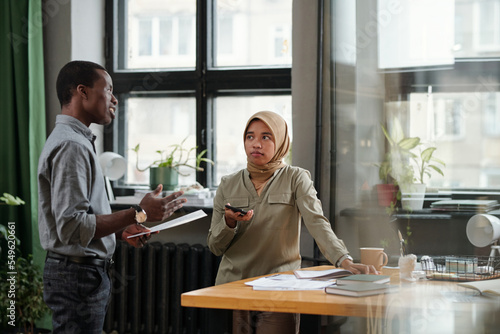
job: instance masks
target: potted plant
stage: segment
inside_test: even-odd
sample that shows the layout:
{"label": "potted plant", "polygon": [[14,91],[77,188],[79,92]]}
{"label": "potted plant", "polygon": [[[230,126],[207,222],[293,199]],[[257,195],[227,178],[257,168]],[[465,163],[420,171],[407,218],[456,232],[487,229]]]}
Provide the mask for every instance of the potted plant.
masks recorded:
{"label": "potted plant", "polygon": [[164,190],[174,190],[178,185],[178,175],[189,175],[180,171],[180,167],[184,166],[192,169],[195,171],[203,171],[204,169],[199,165],[204,162],[214,165],[213,161],[204,157],[207,151],[208,150],[204,150],[194,157],[191,156],[193,152],[196,152],[197,146],[187,149],[183,147],[187,137],[180,144],[170,145],[171,150],[158,150],[155,152],[159,154],[160,158],[143,168],[139,168],[139,156],[140,144],[138,144],[132,149],[136,154],[136,167],[138,171],[143,172],[149,169],[150,175],[150,185],[151,189],[155,189],[158,184],[163,184]]}
{"label": "potted plant", "polygon": [[395,181],[391,175],[392,168],[390,161],[390,154],[389,152],[385,154],[384,160],[379,164],[374,165],[379,168],[379,178],[382,182],[376,185],[378,200],[378,204],[383,207],[388,207],[392,208],[396,205],[398,198],[397,196],[399,188]]}
{"label": "potted plant", "polygon": [[[51,332],[48,330],[43,330],[35,328],[35,322],[41,319],[49,310],[43,299],[43,276],[41,271],[33,262],[31,254],[26,257],[22,256],[19,250],[20,240],[15,236],[14,231],[10,222],[8,226],[0,225],[0,233],[5,240],[7,245],[6,260],[2,262],[0,277],[0,289],[6,296],[0,299],[0,326],[5,333],[34,333]],[[5,192],[0,199],[2,205],[24,205],[24,201]]]}
{"label": "potted plant", "polygon": [[417,148],[417,153],[413,152],[409,152],[410,160],[414,163],[411,167],[411,173],[403,179],[401,183],[402,194],[402,204],[403,208],[410,211],[422,209],[424,201],[426,189],[426,184],[424,181],[425,175],[430,179],[432,170],[444,176],[444,172],[440,168],[445,167],[445,163],[433,155],[437,148],[432,146],[424,149],[423,150],[424,144],[420,143]]}
{"label": "potted plant", "polygon": [[403,163],[412,149],[419,145],[420,141],[418,137],[407,138],[404,133],[401,124],[395,117],[391,134],[381,123],[381,128],[388,143],[388,149],[384,156],[384,159],[381,163],[376,165],[379,169],[379,177],[382,183],[377,185],[377,189],[379,205],[388,207],[392,213],[398,200],[401,199],[401,193],[399,189],[399,183],[402,175],[408,175],[412,172],[407,168],[408,164]]}
{"label": "potted plant", "polygon": [[444,177],[444,174],[441,168],[447,165],[441,160],[433,156],[433,155],[437,148],[435,147],[429,147],[423,150],[421,148],[418,155],[413,155],[412,158],[415,164],[417,170],[416,177],[416,181],[423,184],[424,182],[424,177],[427,175],[429,179],[431,176],[431,171],[435,171]]}
{"label": "potted plant", "polygon": [[426,147],[421,141],[419,137],[406,137],[400,122],[396,117],[393,121],[392,136],[382,125],[382,130],[390,145],[390,174],[399,186],[401,194],[401,200],[403,208],[407,210],[417,210],[422,209],[425,195],[426,185],[424,181],[425,176],[431,177],[431,170],[445,176],[441,168],[445,166],[445,163],[433,155],[437,148],[432,146]]}

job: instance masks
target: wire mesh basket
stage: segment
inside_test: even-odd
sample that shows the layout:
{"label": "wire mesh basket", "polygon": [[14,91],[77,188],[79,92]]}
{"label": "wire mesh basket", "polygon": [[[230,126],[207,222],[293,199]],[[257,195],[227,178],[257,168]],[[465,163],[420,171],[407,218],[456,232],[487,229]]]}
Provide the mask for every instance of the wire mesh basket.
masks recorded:
{"label": "wire mesh basket", "polygon": [[459,281],[473,281],[500,278],[500,257],[496,256],[459,256],[450,255],[446,256],[422,256],[420,261],[422,268],[425,272],[428,279]]}

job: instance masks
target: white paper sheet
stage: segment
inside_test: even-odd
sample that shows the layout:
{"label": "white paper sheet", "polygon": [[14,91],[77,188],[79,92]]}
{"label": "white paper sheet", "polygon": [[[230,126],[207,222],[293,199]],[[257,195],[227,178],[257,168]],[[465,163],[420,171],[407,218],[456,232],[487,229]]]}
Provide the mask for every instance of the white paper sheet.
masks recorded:
{"label": "white paper sheet", "polygon": [[245,284],[253,287],[253,290],[318,290],[323,289],[328,286],[335,284],[335,280],[323,281],[307,279],[299,279],[293,275],[278,274],[278,275],[269,276],[261,278],[245,283]]}
{"label": "white paper sheet", "polygon": [[194,220],[196,220],[204,217],[208,215],[202,210],[197,210],[197,211],[166,222],[155,226],[149,229],[151,230],[149,231],[129,236],[128,238],[131,238],[139,236],[150,233],[167,229],[177,226],[185,224]]}

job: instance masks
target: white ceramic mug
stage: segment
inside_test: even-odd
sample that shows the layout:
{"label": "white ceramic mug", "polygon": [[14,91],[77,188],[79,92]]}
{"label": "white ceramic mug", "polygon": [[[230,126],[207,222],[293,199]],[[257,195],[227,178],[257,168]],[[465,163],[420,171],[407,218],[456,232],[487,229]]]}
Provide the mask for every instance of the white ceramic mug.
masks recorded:
{"label": "white ceramic mug", "polygon": [[360,248],[361,259],[361,263],[368,265],[373,265],[378,272],[388,263],[388,257],[383,248],[365,247]]}

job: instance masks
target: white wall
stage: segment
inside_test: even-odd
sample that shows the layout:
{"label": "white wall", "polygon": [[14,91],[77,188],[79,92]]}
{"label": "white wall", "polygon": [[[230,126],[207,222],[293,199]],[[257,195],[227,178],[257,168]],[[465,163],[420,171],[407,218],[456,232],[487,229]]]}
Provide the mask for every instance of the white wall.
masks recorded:
{"label": "white wall", "polygon": [[[105,0],[87,0],[83,1],[75,0],[71,0],[71,29],[72,33],[71,54],[71,60],[83,60],[95,62],[103,66],[105,65]],[[98,153],[103,152],[103,131],[104,127],[101,125],[92,124],[90,128],[96,136],[95,146]]]}
{"label": "white wall", "polygon": [[[105,64],[104,43],[105,32],[104,28],[105,0],[42,0],[42,10],[44,14],[44,44],[45,72],[47,123],[47,135],[51,132],[54,126],[56,115],[60,113],[60,106],[55,87],[58,72],[63,65],[72,60],[88,60],[103,65]],[[98,150],[102,152],[102,126],[91,125],[91,129],[97,135],[96,146]]]}
{"label": "white wall", "polygon": [[43,16],[44,56],[45,87],[46,97],[46,108],[47,136],[51,132],[54,126],[56,115],[60,113],[60,105],[58,101],[55,87],[58,71],[66,63],[71,60],[71,46],[72,36],[70,27],[71,21],[71,2],[60,0],[43,0],[42,5]]}
{"label": "white wall", "polygon": [[105,62],[104,46],[105,40],[105,0],[87,0],[83,1],[77,0],[71,0],[71,30],[72,34],[71,49],[71,56],[72,60],[84,60],[94,62],[104,66]]}

